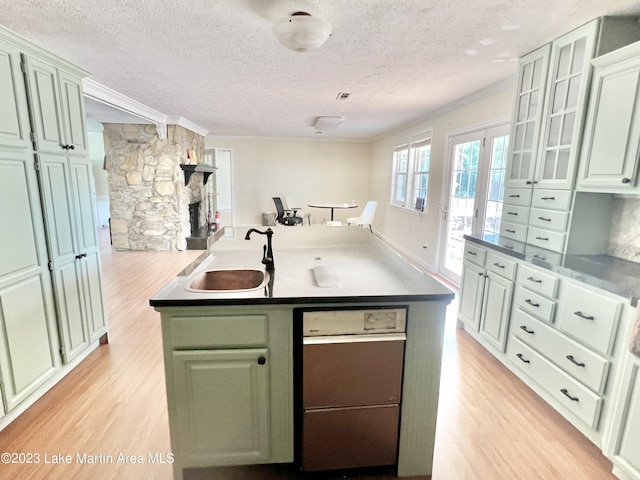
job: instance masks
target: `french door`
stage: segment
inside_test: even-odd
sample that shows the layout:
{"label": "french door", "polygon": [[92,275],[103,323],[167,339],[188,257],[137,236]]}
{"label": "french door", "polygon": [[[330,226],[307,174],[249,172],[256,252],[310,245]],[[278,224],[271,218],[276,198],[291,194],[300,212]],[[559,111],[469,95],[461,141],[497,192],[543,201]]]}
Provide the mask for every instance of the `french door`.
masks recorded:
{"label": "french door", "polygon": [[504,175],[506,163],[509,134],[509,124],[505,123],[500,125],[450,136],[448,143],[448,168],[445,173],[440,246],[439,253],[439,273],[457,285],[459,284],[462,271],[463,247],[463,235],[475,233],[495,234],[499,233],[504,187]]}

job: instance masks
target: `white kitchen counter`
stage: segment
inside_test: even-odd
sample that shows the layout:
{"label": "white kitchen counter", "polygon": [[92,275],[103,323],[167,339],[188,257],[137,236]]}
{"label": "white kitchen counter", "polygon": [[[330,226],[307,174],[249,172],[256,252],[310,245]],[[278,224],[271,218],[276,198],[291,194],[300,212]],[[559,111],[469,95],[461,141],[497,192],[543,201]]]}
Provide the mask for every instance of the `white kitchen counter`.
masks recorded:
{"label": "white kitchen counter", "polygon": [[[283,304],[342,302],[356,303],[376,301],[412,301],[451,300],[454,294],[446,287],[404,259],[387,245],[364,229],[353,227],[318,227],[275,227],[273,237],[275,271],[271,282],[263,288],[239,292],[192,292],[185,288],[195,276],[205,271],[215,269],[246,268],[265,269],[261,262],[266,236],[253,233],[249,241],[243,240],[246,230],[236,229],[237,237],[232,239],[223,238],[213,245],[208,256],[200,259],[182,274],[174,278],[149,300],[153,307],[202,305]],[[340,280],[340,286],[330,287],[321,287],[317,285],[313,270],[317,266],[331,266]]]}

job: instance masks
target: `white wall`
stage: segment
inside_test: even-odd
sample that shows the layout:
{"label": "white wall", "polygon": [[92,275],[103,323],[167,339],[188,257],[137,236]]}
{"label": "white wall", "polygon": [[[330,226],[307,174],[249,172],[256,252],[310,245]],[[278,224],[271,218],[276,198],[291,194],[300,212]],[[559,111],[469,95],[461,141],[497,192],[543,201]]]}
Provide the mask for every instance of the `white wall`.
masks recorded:
{"label": "white wall", "polygon": [[[271,197],[292,195],[300,206],[315,202],[350,202],[354,200],[362,207],[369,198],[371,149],[369,142],[314,140],[283,138],[234,137],[219,137],[210,135],[205,138],[205,148],[221,148],[230,149],[232,153],[234,226],[262,225],[262,212],[276,210]],[[321,223],[329,219],[329,210],[305,208],[312,216],[312,223]],[[351,210],[336,210],[335,219],[343,221],[348,217],[358,215],[362,208]]]}
{"label": "white wall", "polygon": [[[441,225],[441,201],[443,176],[447,161],[447,149],[446,140],[447,134],[492,121],[510,117],[515,89],[515,79],[509,79],[448,107],[433,115],[404,127],[375,140],[372,144],[370,196],[379,201],[374,228],[384,238],[425,267],[435,271],[437,263],[437,252],[439,229]],[[422,215],[404,210],[390,205],[390,195],[393,149],[394,141],[425,130],[433,127],[430,179],[428,189],[427,207]],[[428,249],[423,248],[424,243],[428,244]]]}
{"label": "white wall", "polygon": [[[516,78],[511,78],[449,106],[430,116],[400,128],[370,142],[336,142],[282,138],[276,139],[249,137],[218,137],[210,135],[205,140],[205,148],[227,148],[232,149],[234,209],[234,224],[238,226],[262,224],[262,211],[275,211],[271,197],[293,195],[301,206],[314,202],[349,202],[354,199],[361,207],[369,200],[378,200],[378,207],[373,227],[377,233],[426,268],[436,271],[443,176],[447,158],[447,134],[494,121],[511,117]],[[422,215],[390,206],[390,194],[393,144],[396,139],[403,138],[433,127],[432,155],[427,207]],[[329,211],[307,208],[312,214],[313,224],[328,220]],[[336,211],[336,220],[343,220],[360,212],[359,208],[354,210]]]}

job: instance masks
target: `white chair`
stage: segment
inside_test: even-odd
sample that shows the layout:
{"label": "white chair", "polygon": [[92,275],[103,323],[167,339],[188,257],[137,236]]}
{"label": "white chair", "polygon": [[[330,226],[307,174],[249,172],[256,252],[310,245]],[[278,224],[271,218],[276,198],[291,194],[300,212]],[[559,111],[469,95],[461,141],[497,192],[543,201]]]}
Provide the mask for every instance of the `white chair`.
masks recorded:
{"label": "white chair", "polygon": [[368,201],[359,217],[348,217],[346,221],[348,225],[353,224],[363,226],[368,226],[372,233],[372,229],[371,225],[374,219],[375,214],[377,206],[377,201]]}
{"label": "white chair", "polygon": [[299,207],[295,200],[292,196],[285,196],[286,206],[286,210],[289,210],[293,212],[293,216],[302,218],[302,224],[304,224],[305,217],[308,221],[309,227],[311,224],[310,218],[311,214],[306,212],[301,211],[301,207]]}

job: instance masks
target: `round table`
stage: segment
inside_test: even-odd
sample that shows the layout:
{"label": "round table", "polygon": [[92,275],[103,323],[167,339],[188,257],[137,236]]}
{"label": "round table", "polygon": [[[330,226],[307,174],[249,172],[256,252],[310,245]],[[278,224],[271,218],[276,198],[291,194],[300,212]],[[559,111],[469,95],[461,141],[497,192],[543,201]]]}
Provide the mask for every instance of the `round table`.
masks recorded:
{"label": "round table", "polygon": [[354,203],[316,203],[312,204],[308,204],[309,207],[316,208],[325,208],[331,210],[331,221],[335,220],[334,219],[334,209],[347,209],[356,208],[359,206]]}

